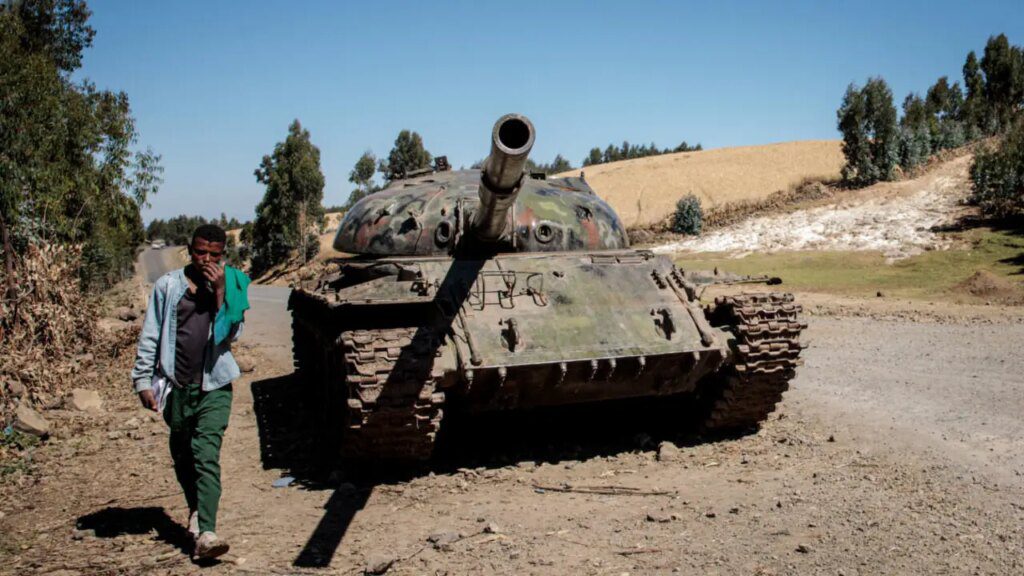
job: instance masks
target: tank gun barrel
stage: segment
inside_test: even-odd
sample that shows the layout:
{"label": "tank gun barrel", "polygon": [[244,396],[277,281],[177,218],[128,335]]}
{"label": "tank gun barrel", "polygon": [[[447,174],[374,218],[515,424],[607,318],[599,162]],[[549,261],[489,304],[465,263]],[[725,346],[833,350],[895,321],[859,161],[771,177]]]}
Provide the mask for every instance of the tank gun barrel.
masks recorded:
{"label": "tank gun barrel", "polygon": [[535,139],[535,131],[531,122],[527,117],[517,114],[508,114],[498,119],[492,130],[490,154],[483,163],[479,188],[479,201],[473,216],[472,229],[479,240],[486,242],[495,242],[505,234],[508,220],[508,211],[515,202],[520,188],[527,160]]}

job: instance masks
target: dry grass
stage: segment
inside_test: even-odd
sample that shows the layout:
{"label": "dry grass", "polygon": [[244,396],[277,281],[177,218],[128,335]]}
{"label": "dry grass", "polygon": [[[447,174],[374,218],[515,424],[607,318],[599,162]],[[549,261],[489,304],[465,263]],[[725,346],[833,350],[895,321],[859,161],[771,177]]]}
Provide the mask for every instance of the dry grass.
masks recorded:
{"label": "dry grass", "polygon": [[[809,180],[836,180],[844,163],[840,140],[830,141],[804,141],[670,154],[604,164],[585,168],[586,179],[599,195],[611,204],[627,227],[642,226],[661,222],[673,212],[676,200],[691,192],[700,198],[705,209],[730,203],[759,201],[778,191],[788,191]],[[579,175],[577,170],[562,175]]]}

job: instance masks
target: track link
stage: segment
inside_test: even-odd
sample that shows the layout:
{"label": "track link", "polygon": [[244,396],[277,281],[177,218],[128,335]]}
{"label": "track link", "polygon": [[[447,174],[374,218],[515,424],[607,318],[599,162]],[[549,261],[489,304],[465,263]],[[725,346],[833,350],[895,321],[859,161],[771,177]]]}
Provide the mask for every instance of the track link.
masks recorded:
{"label": "track link", "polygon": [[430,458],[443,413],[444,393],[436,391],[436,375],[432,372],[436,349],[433,333],[427,329],[395,328],[343,332],[337,341],[344,358],[348,421],[342,442],[342,455],[348,458],[406,460],[424,460]]}
{"label": "track link", "polygon": [[734,363],[723,376],[715,380],[705,393],[708,411],[702,426],[703,430],[715,433],[736,432],[754,427],[767,418],[781,399],[795,373],[795,368],[803,363],[799,356],[803,346],[799,341],[800,333],[807,326],[797,318],[802,309],[787,292],[718,297],[707,313],[713,325],[730,327],[735,337],[733,344]]}

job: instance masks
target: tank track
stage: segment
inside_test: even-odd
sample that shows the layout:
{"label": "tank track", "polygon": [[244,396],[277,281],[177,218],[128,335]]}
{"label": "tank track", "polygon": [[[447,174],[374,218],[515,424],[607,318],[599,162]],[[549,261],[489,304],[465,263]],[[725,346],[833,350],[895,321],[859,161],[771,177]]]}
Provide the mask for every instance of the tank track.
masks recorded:
{"label": "tank track", "polygon": [[444,393],[436,390],[436,379],[433,373],[434,351],[430,335],[413,328],[396,328],[350,331],[341,333],[339,340],[345,368],[348,422],[342,440],[341,456],[359,459],[424,460],[431,456],[443,413]]}
{"label": "tank track", "polygon": [[734,362],[705,392],[706,416],[701,426],[702,431],[713,433],[739,432],[755,427],[773,411],[795,375],[795,368],[803,363],[799,355],[804,346],[798,340],[806,325],[797,318],[802,309],[788,292],[718,297],[707,313],[713,325],[730,328],[736,338],[733,342]]}

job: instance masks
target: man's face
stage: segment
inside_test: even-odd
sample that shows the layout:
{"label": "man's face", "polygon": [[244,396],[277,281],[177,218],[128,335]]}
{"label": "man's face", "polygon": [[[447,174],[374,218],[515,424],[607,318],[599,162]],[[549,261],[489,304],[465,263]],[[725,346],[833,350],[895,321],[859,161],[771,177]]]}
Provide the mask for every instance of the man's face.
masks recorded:
{"label": "man's face", "polygon": [[225,244],[221,242],[211,242],[202,238],[195,238],[189,248],[192,263],[201,270],[206,264],[219,264],[224,252]]}

